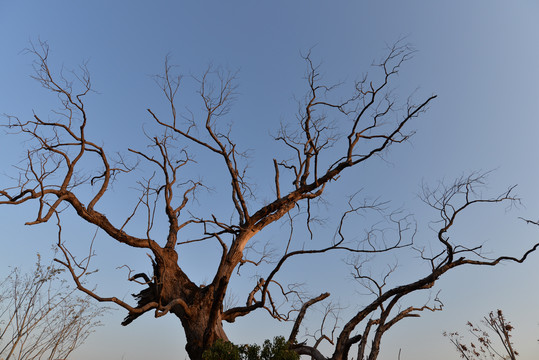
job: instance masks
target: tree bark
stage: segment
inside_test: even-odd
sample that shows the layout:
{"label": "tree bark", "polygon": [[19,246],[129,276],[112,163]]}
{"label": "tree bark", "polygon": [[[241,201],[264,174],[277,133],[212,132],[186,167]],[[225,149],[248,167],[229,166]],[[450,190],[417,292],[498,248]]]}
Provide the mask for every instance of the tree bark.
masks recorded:
{"label": "tree bark", "polygon": [[[133,295],[138,301],[138,309],[151,302],[158,302],[162,308],[166,309],[158,317],[169,311],[179,318],[184,329],[187,342],[186,347],[190,360],[201,360],[204,350],[210,347],[217,339],[228,340],[222,325],[221,315],[222,311],[222,299],[217,299],[215,294],[220,293],[214,284],[199,287],[188,278],[178,265],[176,251],[169,249],[156,250],[156,258],[153,264],[154,270],[154,276],[148,287]],[[130,312],[121,325],[127,325],[142,314]],[[225,289],[228,283],[225,277],[218,284]]]}
{"label": "tree bark", "polygon": [[220,320],[216,321],[211,321],[208,316],[210,313],[211,302],[208,302],[200,304],[200,311],[196,311],[196,317],[191,317],[188,319],[180,318],[185,332],[187,342],[185,348],[191,360],[201,360],[203,352],[211,346],[218,339],[228,341],[227,337]]}

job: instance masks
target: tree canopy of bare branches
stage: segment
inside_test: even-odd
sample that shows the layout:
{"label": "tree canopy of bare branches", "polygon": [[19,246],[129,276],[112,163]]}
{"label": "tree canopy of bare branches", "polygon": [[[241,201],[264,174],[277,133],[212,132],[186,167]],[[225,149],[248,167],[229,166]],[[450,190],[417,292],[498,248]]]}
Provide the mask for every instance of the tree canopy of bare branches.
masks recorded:
{"label": "tree canopy of bare branches", "polygon": [[[303,246],[294,241],[294,208],[306,213],[305,228],[314,236],[311,226],[316,221],[311,204],[321,198],[326,189],[355,169],[385,154],[388,149],[408,140],[414,133],[411,123],[426,111],[437,96],[433,95],[418,102],[409,99],[403,103],[397,103],[390,84],[415,51],[409,46],[399,42],[389,47],[385,57],[372,65],[378,76],[373,79],[366,76],[355,82],[348,98],[337,100],[332,96],[339,86],[325,83],[310,53],[305,54],[307,95],[300,101],[296,123],[282,124],[274,139],[291,155],[273,159],[273,196],[262,206],[256,202],[243,152],[226,123],[236,92],[236,74],[210,67],[196,80],[201,111],[180,112],[177,107],[179,92],[183,81],[166,58],[164,73],[155,79],[168,104],[168,115],[148,108],[147,112],[158,135],[147,134],[149,145],[143,149],[134,144],[126,151],[138,160],[131,165],[124,156],[114,158],[98,140],[89,138],[87,128],[91,120],[86,107],[86,99],[93,89],[90,74],[85,64],[70,76],[50,70],[48,44],[40,43],[28,50],[36,58],[34,78],[47,90],[57,94],[62,108],[47,119],[37,112],[29,120],[8,115],[7,132],[30,138],[25,167],[21,167],[17,183],[0,190],[0,205],[15,206],[31,202],[37,203],[35,217],[25,224],[32,225],[55,221],[58,227],[57,245],[63,255],[55,260],[67,269],[78,289],[100,302],[115,303],[129,312],[122,324],[127,325],[148,311],[158,317],[171,313],[179,318],[185,331],[189,356],[195,360],[218,339],[228,339],[222,324],[264,309],[274,319],[295,321],[288,343],[298,352],[319,360],[328,358],[317,347],[323,340],[333,344],[332,360],[348,359],[352,346],[357,346],[357,359],[377,359],[383,334],[401,319],[419,316],[421,311],[442,309],[438,298],[430,305],[400,307],[401,300],[411,293],[431,288],[444,273],[463,265],[492,266],[504,261],[523,262],[539,243],[519,257],[505,256],[489,259],[482,257],[481,247],[456,243],[447,236],[457,220],[479,204],[512,203],[518,201],[512,187],[493,197],[484,197],[476,190],[484,181],[484,174],[472,174],[432,190],[424,186],[423,200],[439,213],[434,241],[440,252],[432,256],[417,248],[431,269],[414,281],[395,286],[364,272],[361,261],[351,260],[354,277],[374,295],[370,302],[345,321],[339,322],[328,305],[321,329],[314,335],[314,342],[300,342],[297,334],[309,307],[327,300],[329,292],[313,297],[276,279],[287,264],[301,257],[340,252],[356,256],[377,256],[413,246],[416,226],[412,217],[401,212],[386,213],[384,201],[359,201],[352,196],[336,227],[336,236],[321,247]],[[128,277],[142,286],[134,304],[115,296],[105,296],[86,286],[82,280],[88,269],[89,259],[78,261],[71,253],[62,239],[62,218],[65,208],[73,209],[80,219],[95,226],[111,240],[150,253],[153,274],[137,273]],[[228,188],[232,216],[227,219],[214,215],[209,204],[207,214],[200,215],[190,209],[197,193],[205,188],[205,183],[190,172],[195,153],[203,153],[220,162],[224,171],[219,177]],[[111,186],[135,169],[137,163],[153,168],[151,175],[138,181],[140,191],[134,206],[120,222],[112,221],[100,206],[104,197],[113,193]],[[178,259],[179,249],[187,244],[196,245],[203,242],[216,244],[221,254],[212,277],[207,284],[196,284]],[[274,266],[267,274],[256,279],[241,305],[224,307],[231,278],[243,266],[258,265],[269,261]],[[246,255],[257,234],[278,221],[290,223],[290,232],[282,246],[283,250],[270,260],[266,252],[257,260]],[[393,230],[390,235],[374,227],[358,242],[349,241],[343,230],[355,215],[367,211],[381,212]],[[165,214],[167,230],[165,237],[154,238],[152,231],[158,214]],[[131,234],[130,227],[137,218],[146,220],[146,232],[142,235]],[[297,300],[295,305],[284,311],[277,298]],[[184,237],[187,229],[201,235]],[[397,270],[391,266],[388,275]]]}

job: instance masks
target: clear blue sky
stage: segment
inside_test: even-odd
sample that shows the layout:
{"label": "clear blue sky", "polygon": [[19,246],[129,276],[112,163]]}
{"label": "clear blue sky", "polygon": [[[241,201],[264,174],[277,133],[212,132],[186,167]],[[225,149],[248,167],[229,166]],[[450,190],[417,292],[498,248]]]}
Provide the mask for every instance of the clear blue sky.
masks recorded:
{"label": "clear blue sky", "polygon": [[[427,224],[437,216],[416,199],[420,183],[453,178],[471,171],[496,169],[485,192],[495,193],[518,183],[517,193],[523,198],[523,206],[508,212],[503,207],[475,212],[460,224],[455,235],[474,243],[482,243],[495,254],[504,252],[516,256],[539,237],[539,229],[524,224],[518,217],[539,218],[539,176],[537,135],[539,131],[539,3],[535,1],[299,1],[14,1],[0,0],[0,112],[26,118],[34,111],[44,114],[58,105],[30,78],[32,57],[20,53],[32,41],[45,40],[51,45],[51,64],[69,69],[88,59],[95,91],[88,100],[92,135],[114,151],[144,145],[140,130],[151,123],[145,110],[149,107],[164,111],[164,102],[150,76],[160,72],[167,53],[183,74],[198,74],[210,63],[239,71],[239,96],[232,113],[235,137],[244,149],[253,149],[251,176],[263,198],[271,195],[271,158],[276,148],[269,135],[278,128],[279,122],[294,119],[296,108],[294,97],[304,95],[304,64],[299,55],[313,46],[314,57],[320,61],[325,78],[331,81],[353,81],[370,69],[368,64],[384,55],[385,45],[405,36],[418,50],[413,60],[405,64],[393,92],[403,100],[414,91],[416,99],[438,94],[429,111],[411,125],[417,132],[410,143],[394,148],[383,161],[375,161],[328,193],[330,202],[342,201],[346,188],[356,187],[415,213],[419,228],[418,241],[425,242],[434,237]],[[398,348],[402,348],[401,360],[458,359],[441,331],[457,329],[500,307],[515,326],[514,340],[523,360],[536,360],[539,349],[539,253],[523,265],[506,264],[494,269],[464,268],[448,274],[437,284],[445,311],[402,322],[383,339],[381,359],[397,359]],[[183,359],[185,343],[179,321],[171,315],[155,320],[149,314],[125,328],[119,325],[125,313],[121,310],[112,313],[87,343],[74,354],[73,359]],[[37,250],[47,255],[54,238],[53,226],[29,228],[22,225],[32,214],[29,208],[0,208],[1,243],[5,250],[0,253],[0,275],[6,273],[9,265],[31,266]],[[329,280],[333,296],[344,308],[342,318],[363,303],[360,286],[353,282],[338,256],[328,265],[312,267],[312,261],[291,266],[295,278],[319,279],[308,285],[313,293],[323,292]],[[98,237],[96,266],[102,269],[96,276],[101,292],[127,298],[134,290],[124,281],[126,273],[115,268],[126,263],[148,268],[145,255],[109,244],[105,237]],[[234,342],[258,342],[289,331],[290,325],[277,323],[261,312],[250,320],[242,320],[226,328]],[[0,145],[0,173],[10,174],[9,165],[25,154],[24,142],[2,134]],[[107,215],[125,212],[124,203],[129,204],[129,189],[115,188]],[[198,283],[209,279],[196,254],[185,265]],[[73,246],[90,237],[85,226],[74,223],[71,230]],[[418,272],[414,258],[396,259],[405,274]],[[182,94],[187,103],[192,95],[187,87]],[[428,292],[417,297],[417,304],[427,299]],[[222,205],[215,200],[211,205],[217,209]]]}

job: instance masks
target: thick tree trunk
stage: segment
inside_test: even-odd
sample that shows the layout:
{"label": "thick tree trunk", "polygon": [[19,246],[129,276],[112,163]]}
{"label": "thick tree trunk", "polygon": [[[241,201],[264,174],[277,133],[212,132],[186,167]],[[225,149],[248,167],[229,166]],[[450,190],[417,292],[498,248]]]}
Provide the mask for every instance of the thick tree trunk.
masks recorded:
{"label": "thick tree trunk", "polygon": [[197,313],[198,317],[187,320],[182,319],[181,318],[187,341],[186,350],[191,360],[202,360],[202,353],[213,344],[216,340],[221,339],[227,341],[228,339],[222,326],[222,322],[218,321],[211,326],[208,326],[208,319],[209,309],[202,309]]}
{"label": "thick tree trunk", "polygon": [[[170,312],[177,316],[180,320],[184,329],[187,341],[186,348],[191,360],[201,360],[203,351],[208,348],[218,339],[228,340],[223,328],[221,319],[222,309],[222,299],[217,299],[215,294],[224,293],[228,280],[220,281],[221,291],[216,290],[214,285],[200,287],[191,281],[178,265],[177,260],[177,254],[174,250],[164,249],[156,252],[156,260],[154,264],[154,277],[146,289],[135,295],[139,308],[151,302],[157,302],[163,307],[180,298],[184,305],[178,304],[171,307]],[[121,324],[126,325],[141,315],[130,313]]]}
{"label": "thick tree trunk", "polygon": [[[200,287],[190,281],[177,264],[177,256],[175,251],[171,251],[170,254],[161,266],[157,263],[157,268],[162,284],[160,291],[161,295],[161,301],[163,305],[180,297],[187,304],[189,311],[185,311],[184,307],[177,305],[171,308],[171,312],[175,314],[180,320],[184,329],[187,341],[186,350],[191,360],[202,360],[202,353],[211,346],[217,339],[228,340],[222,325],[221,317],[222,311],[222,299],[215,298],[220,292],[216,290],[214,285],[209,285],[204,287]],[[220,282],[226,288],[228,281]]]}

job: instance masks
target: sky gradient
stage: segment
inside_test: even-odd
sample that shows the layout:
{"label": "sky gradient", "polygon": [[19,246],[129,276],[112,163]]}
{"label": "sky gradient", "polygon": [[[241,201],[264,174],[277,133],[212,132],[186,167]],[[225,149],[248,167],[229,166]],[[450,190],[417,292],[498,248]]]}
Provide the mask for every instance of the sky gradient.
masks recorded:
{"label": "sky gradient", "polygon": [[[421,182],[432,184],[476,171],[491,171],[485,195],[494,195],[514,184],[523,204],[510,210],[504,207],[480,208],[460,223],[452,236],[483,244],[493,255],[505,253],[516,256],[539,239],[539,228],[527,225],[519,217],[539,219],[539,176],[537,135],[539,131],[539,3],[535,1],[429,1],[176,1],[91,1],[0,1],[0,113],[28,117],[33,113],[47,114],[58,105],[55,99],[30,78],[33,58],[23,51],[32,42],[47,41],[51,49],[51,65],[72,69],[87,60],[96,92],[88,98],[92,137],[113,151],[146,146],[142,130],[152,126],[145,108],[166,112],[164,100],[151,76],[161,72],[167,54],[183,75],[199,74],[210,64],[238,72],[238,94],[231,116],[234,137],[243,149],[251,149],[251,176],[262,201],[271,195],[272,157],[280,150],[271,137],[282,122],[295,120],[297,101],[305,92],[305,64],[300,55],[311,49],[327,82],[353,82],[367,72],[377,72],[369,64],[385,55],[387,45],[403,38],[417,49],[413,59],[405,64],[394,85],[394,95],[403,103],[411,93],[418,102],[433,94],[439,95],[424,114],[410,125],[416,133],[409,143],[393,148],[383,160],[375,160],[328,191],[327,200],[337,205],[355,189],[413,213],[418,223],[418,242],[428,244],[434,236],[427,226],[437,215],[418,199]],[[466,321],[477,321],[491,310],[502,309],[515,328],[514,342],[523,360],[536,359],[539,351],[539,253],[522,265],[508,264],[493,268],[462,268],[444,275],[431,294],[439,290],[445,310],[401,322],[383,338],[380,360],[395,359],[402,348],[401,360],[458,359],[442,331],[463,330]],[[175,316],[154,319],[149,313],[125,328],[119,325],[126,312],[120,309],[111,313],[93,336],[71,357],[76,360],[103,359],[141,360],[152,358],[167,360],[186,358],[183,332]],[[53,226],[26,227],[22,224],[33,216],[31,207],[5,208],[0,206],[1,241],[5,250],[0,253],[0,275],[8,273],[8,266],[32,267],[36,252],[49,255],[55,234]],[[313,294],[329,290],[343,308],[342,317],[363,304],[361,287],[353,281],[339,255],[316,260],[320,266],[300,262],[289,267],[295,279],[308,279]],[[126,272],[115,268],[129,262],[148,270],[147,255],[117,246],[101,235],[96,240],[99,291],[127,299],[135,289],[125,282]],[[291,324],[277,323],[261,312],[226,327],[232,342],[249,343],[288,333]],[[26,154],[22,140],[2,134],[0,144],[0,174],[14,174],[11,165]],[[107,202],[106,215],[121,214],[130,200],[129,188],[117,188]],[[202,255],[194,253],[184,264],[196,283],[208,281],[211,271],[201,264]],[[74,248],[82,253],[94,230],[74,222],[68,230]],[[421,271],[420,259],[409,257],[405,259],[388,258],[389,263],[397,262],[403,271],[397,282]],[[194,101],[193,83],[187,79],[180,95],[184,105]],[[210,206],[217,212],[226,206],[216,198],[202,197],[200,207]],[[334,222],[319,234],[330,236],[336,228]],[[275,225],[266,235],[278,237],[282,229]],[[415,299],[420,305],[430,294],[421,292]],[[200,153],[199,163],[212,164]],[[377,264],[373,271],[383,271],[385,264]]]}

